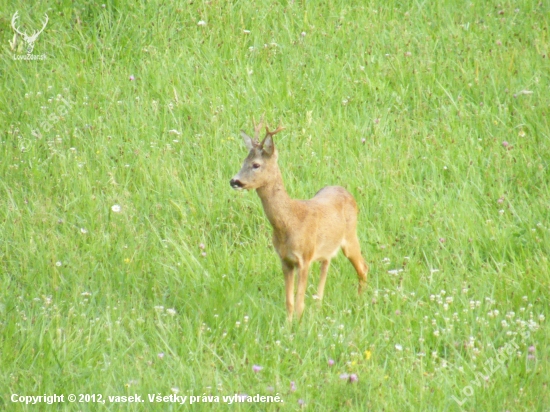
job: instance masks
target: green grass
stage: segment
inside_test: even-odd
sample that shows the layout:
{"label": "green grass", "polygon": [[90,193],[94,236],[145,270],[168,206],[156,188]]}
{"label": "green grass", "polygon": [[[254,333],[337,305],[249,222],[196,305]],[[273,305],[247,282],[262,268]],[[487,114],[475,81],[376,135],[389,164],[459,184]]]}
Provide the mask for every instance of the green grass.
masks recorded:
{"label": "green grass", "polygon": [[[13,404],[10,395],[76,394],[141,395],[147,402],[127,405],[127,410],[177,410],[175,403],[148,403],[146,394],[211,395],[280,395],[284,404],[190,405],[191,410],[243,410],[530,411],[549,411],[550,174],[550,73],[549,4],[534,1],[466,2],[343,2],[172,2],[74,1],[59,0],[48,5],[1,1],[0,201],[0,410],[54,410],[58,406]],[[264,113],[271,125],[282,124],[287,128],[275,138],[287,190],[293,198],[308,198],[325,185],[340,184],[354,194],[360,207],[359,238],[371,269],[367,291],[358,298],[354,270],[342,255],[333,261],[322,308],[313,301],[319,267],[312,269],[302,324],[286,325],[283,273],[271,244],[271,229],[255,193],[236,193],[228,184],[247,154],[238,134]],[[50,22],[35,44],[34,53],[48,55],[44,61],[15,61],[12,55],[26,53],[21,42],[11,51],[11,16],[18,9],[20,28],[30,33],[46,12]],[[63,403],[61,410],[120,410],[120,404]],[[339,379],[343,373],[358,375],[357,383]],[[254,374],[252,364],[264,368]]]}

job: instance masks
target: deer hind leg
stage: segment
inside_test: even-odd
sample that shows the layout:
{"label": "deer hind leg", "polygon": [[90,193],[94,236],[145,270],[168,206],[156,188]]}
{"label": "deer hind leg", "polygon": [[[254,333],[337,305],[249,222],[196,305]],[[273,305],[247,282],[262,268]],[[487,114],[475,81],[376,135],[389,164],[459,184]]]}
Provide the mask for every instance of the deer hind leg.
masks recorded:
{"label": "deer hind leg", "polygon": [[294,309],[294,277],[295,267],[283,261],[282,263],[282,267],[285,279],[286,306],[287,312],[287,320],[290,324],[292,321]]}
{"label": "deer hind leg", "polygon": [[350,239],[346,239],[342,246],[343,253],[350,261],[356,270],[359,282],[358,290],[359,294],[361,294],[365,285],[367,280],[367,276],[369,268],[361,254],[360,245],[356,234],[354,232]]}
{"label": "deer hind leg", "polygon": [[304,299],[305,301],[305,294],[307,286],[307,282],[308,274],[310,263],[309,261],[303,262],[298,266],[298,271],[299,275],[297,291],[296,296],[296,315],[298,319],[301,319],[305,306]]}
{"label": "deer hind leg", "polygon": [[319,301],[319,303],[321,303],[324,295],[324,290],[328,271],[330,263],[330,260],[323,260],[325,261],[321,261],[320,274],[319,282],[318,287],[317,294],[317,298]]}

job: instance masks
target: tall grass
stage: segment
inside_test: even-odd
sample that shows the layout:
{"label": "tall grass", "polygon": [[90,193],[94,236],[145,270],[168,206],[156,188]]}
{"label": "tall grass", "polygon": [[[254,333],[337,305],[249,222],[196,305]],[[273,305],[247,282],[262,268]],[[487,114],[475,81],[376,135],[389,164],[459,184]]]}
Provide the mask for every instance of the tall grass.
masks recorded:
{"label": "tall grass", "polygon": [[[393,410],[548,411],[549,352],[550,152],[549,6],[544,2],[327,2],[184,2],[65,1],[36,3],[1,1],[0,196],[0,405],[7,410],[49,410],[56,406],[13,404],[11,395],[75,394],[142,395],[146,402],[128,405],[128,410],[168,410],[176,404],[147,402],[147,394],[209,395],[280,395],[284,404],[192,404],[188,409],[285,410]],[[235,193],[228,184],[247,154],[237,132],[264,114],[271,124],[283,123],[287,129],[275,138],[284,179],[292,198],[309,198],[324,185],[340,184],[354,194],[360,207],[359,238],[371,269],[367,291],[358,298],[354,270],[341,256],[331,268],[322,308],[313,301],[318,270],[311,273],[304,318],[298,326],[285,323],[283,276],[270,240],[271,229],[255,193]],[[26,52],[21,37],[14,46],[10,19],[18,9],[20,28],[30,33],[46,12],[50,18],[32,53],[48,55],[45,61],[13,60]],[[65,404],[69,410],[97,410],[96,403]],[[118,410],[120,405],[106,401],[102,409]]]}

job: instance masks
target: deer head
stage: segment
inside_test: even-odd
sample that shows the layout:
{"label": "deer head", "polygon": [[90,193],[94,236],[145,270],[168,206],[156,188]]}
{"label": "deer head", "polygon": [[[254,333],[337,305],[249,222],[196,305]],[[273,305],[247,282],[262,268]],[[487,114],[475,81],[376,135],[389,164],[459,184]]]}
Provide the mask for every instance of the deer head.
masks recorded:
{"label": "deer head", "polygon": [[29,36],[24,32],[20,31],[16,26],[16,23],[19,17],[17,10],[12,18],[11,25],[14,31],[21,36],[27,45],[27,54],[31,54],[34,48],[34,44],[38,37],[45,28],[49,20],[48,16],[49,15],[45,14],[45,20],[41,29],[38,31],[33,32],[33,34]]}
{"label": "deer head", "polygon": [[263,120],[253,128],[255,129],[254,139],[241,130],[241,135],[247,148],[249,153],[242,166],[241,170],[231,179],[230,184],[233,189],[257,189],[265,185],[278,176],[277,153],[272,139],[274,135],[285,128],[281,126],[271,132],[266,124],[266,133],[264,138],[260,144],[259,139],[259,135],[263,125]]}

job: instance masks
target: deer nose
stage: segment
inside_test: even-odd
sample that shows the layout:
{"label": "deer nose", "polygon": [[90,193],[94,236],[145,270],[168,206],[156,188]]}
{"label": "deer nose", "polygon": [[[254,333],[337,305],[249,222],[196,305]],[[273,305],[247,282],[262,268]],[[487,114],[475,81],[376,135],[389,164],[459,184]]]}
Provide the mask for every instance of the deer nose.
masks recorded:
{"label": "deer nose", "polygon": [[243,187],[243,183],[237,179],[231,179],[230,182],[231,187],[235,189],[237,188],[241,188]]}

